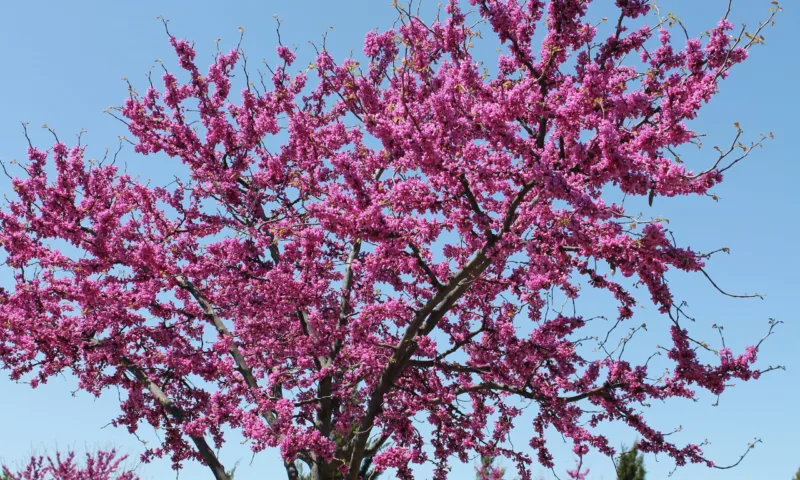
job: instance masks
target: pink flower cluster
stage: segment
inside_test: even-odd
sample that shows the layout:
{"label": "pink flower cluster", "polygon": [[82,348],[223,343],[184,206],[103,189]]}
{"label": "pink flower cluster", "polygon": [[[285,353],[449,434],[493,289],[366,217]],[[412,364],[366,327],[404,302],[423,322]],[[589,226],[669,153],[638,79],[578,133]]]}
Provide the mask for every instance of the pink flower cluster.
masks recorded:
{"label": "pink flower cluster", "polygon": [[55,457],[33,456],[26,465],[15,472],[11,471],[7,466],[0,467],[0,473],[4,474],[7,480],[140,480],[131,470],[124,470],[121,466],[127,456],[118,456],[115,450],[102,450],[92,454],[87,452],[84,466],[77,464],[75,453],[71,451],[64,453],[56,453]]}

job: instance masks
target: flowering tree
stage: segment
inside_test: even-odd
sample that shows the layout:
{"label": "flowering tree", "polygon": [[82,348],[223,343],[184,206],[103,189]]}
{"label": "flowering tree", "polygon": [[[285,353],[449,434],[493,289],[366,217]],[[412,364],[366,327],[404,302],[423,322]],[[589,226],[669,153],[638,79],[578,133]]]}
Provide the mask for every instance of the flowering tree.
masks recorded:
{"label": "flowering tree", "polygon": [[[152,83],[141,95],[132,87],[123,106],[110,112],[128,125],[137,154],[164,154],[183,163],[187,173],[162,187],[140,182],[108,161],[87,160],[83,147],[56,142],[49,151],[30,146],[22,177],[12,179],[16,196],[0,212],[0,241],[16,283],[12,290],[0,290],[0,359],[14,379],[27,379],[33,386],[67,370],[77,377],[81,389],[97,395],[111,387],[125,392],[115,424],[134,431],[143,423],[165,430],[163,442],[143,456],[202,460],[219,480],[230,478],[215,451],[224,444],[223,429],[238,429],[256,451],[279,446],[288,479],[298,478],[298,462],[306,465],[313,479],[360,479],[392,468],[400,478],[412,478],[411,465],[432,461],[436,478],[447,478],[449,462],[482,456],[509,458],[527,480],[534,462],[553,467],[546,431],[559,432],[581,452],[592,448],[610,456],[616,453],[596,427],[605,421],[626,423],[639,435],[638,451],[666,453],[680,466],[690,461],[714,466],[698,445],[673,444],[644,417],[643,402],[677,397],[694,398],[696,388],[720,395],[731,379],[750,380],[764,372],[754,366],[761,341],[739,355],[694,339],[664,277],[672,269],[702,273],[708,255],[676,245],[661,220],[632,216],[610,197],[704,195],[755,145],[735,143],[695,172],[685,167],[674,150],[701,137],[687,126],[752,46],[762,42],[761,30],[735,33],[726,16],[701,39],[672,40],[676,18],[659,16],[645,0],[619,0],[608,38],[598,38],[598,21],[587,18],[588,0],[469,0],[469,6],[450,0],[436,20],[427,23],[400,5],[397,29],[366,34],[363,63],[352,57],[337,63],[322,45],[309,69],[291,74],[296,52],[281,44],[270,76],[253,75],[240,48],[218,55],[206,73],[200,73],[192,44],[169,35],[183,73],[163,72],[161,88]],[[642,284],[668,325],[670,373],[653,380],[646,364],[630,364],[601,337],[584,338],[590,318],[554,308],[552,291],[576,300],[583,285],[611,293],[620,308],[608,328],[631,320],[636,302],[629,283]],[[494,75],[484,70],[472,52],[481,25],[503,44]],[[515,449],[507,441],[522,414],[522,401],[537,405],[535,417],[523,426],[531,449]],[[240,95],[232,95],[232,76],[241,67],[248,81]],[[435,431],[426,435],[416,428],[414,416],[423,416]]]}
{"label": "flowering tree", "polygon": [[127,456],[117,456],[116,450],[100,450],[94,454],[86,453],[86,461],[84,466],[80,466],[75,459],[75,453],[71,451],[63,454],[58,452],[55,457],[33,456],[26,465],[14,473],[6,466],[0,467],[0,475],[3,480],[140,480],[131,470],[124,470],[121,466]]}

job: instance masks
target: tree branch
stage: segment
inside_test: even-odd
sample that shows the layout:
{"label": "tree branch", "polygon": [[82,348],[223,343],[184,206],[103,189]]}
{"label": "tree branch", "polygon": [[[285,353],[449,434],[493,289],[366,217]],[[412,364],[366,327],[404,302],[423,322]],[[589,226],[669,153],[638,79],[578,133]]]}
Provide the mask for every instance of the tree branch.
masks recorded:
{"label": "tree branch", "polygon": [[[229,351],[236,365],[236,369],[242,376],[245,382],[256,398],[260,392],[257,380],[253,374],[252,370],[241,353],[232,334],[224,324],[211,303],[199,290],[192,282],[182,276],[177,276],[175,279],[179,287],[188,291],[195,299],[203,310],[205,315],[212,323],[221,337],[231,337],[232,341]],[[293,461],[284,460],[284,466],[289,480],[295,480],[299,479],[299,473]],[[260,413],[270,426],[277,421],[275,413],[269,411],[265,411]],[[276,385],[276,388],[280,389],[280,385]]]}
{"label": "tree branch", "polygon": [[[532,181],[523,185],[513,199],[504,217],[500,232],[489,237],[484,245],[461,270],[448,281],[415,315],[388,361],[370,398],[364,415],[352,442],[353,446],[349,464],[348,480],[357,480],[360,465],[363,459],[367,441],[376,416],[381,412],[384,398],[391,388],[395,380],[403,371],[416,350],[416,336],[429,334],[458,300],[491,264],[490,251],[504,235],[509,232],[516,217],[517,210],[527,194],[536,184]],[[532,202],[539,201],[537,196]]]}
{"label": "tree branch", "polygon": [[[179,423],[183,423],[187,418],[185,412],[174,404],[162,389],[149,378],[143,370],[131,362],[128,358],[123,356],[120,363],[146,388],[147,388],[155,399],[173,419]],[[231,480],[224,467],[218,459],[213,450],[204,437],[195,435],[189,435],[207,465],[212,471],[216,480]],[[94,340],[95,345],[100,341]]]}

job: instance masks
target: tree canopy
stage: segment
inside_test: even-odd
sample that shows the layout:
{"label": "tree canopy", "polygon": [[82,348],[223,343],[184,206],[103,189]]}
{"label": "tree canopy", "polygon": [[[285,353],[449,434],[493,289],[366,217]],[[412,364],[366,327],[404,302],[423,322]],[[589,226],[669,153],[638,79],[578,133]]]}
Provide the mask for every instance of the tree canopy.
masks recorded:
{"label": "tree canopy", "polygon": [[[701,275],[711,254],[680,245],[663,220],[629,213],[624,199],[638,197],[652,204],[674,196],[704,197],[764,136],[744,146],[738,124],[732,145],[691,168],[675,151],[701,139],[689,125],[748,51],[763,41],[762,27],[741,34],[725,16],[701,38],[686,38],[673,17],[663,17],[645,0],[619,0],[609,35],[602,38],[584,0],[450,0],[437,18],[426,21],[399,3],[397,28],[366,33],[362,58],[334,59],[322,44],[309,68],[297,67],[296,50],[280,44],[269,74],[257,74],[240,46],[218,54],[208,70],[201,70],[193,44],[167,32],[180,69],[167,68],[142,89],[132,85],[123,105],[109,111],[129,129],[135,154],[168,157],[186,169],[169,184],[156,186],[132,176],[111,158],[93,160],[82,145],[29,146],[27,161],[14,170],[14,195],[0,211],[0,244],[16,285],[0,292],[0,362],[14,380],[25,378],[34,386],[66,371],[76,376],[81,389],[97,395],[112,388],[123,392],[116,425],[134,432],[144,424],[163,429],[163,443],[146,450],[144,459],[167,456],[174,462],[202,460],[219,480],[230,478],[217,453],[229,428],[240,431],[255,451],[279,448],[288,479],[298,479],[301,463],[315,480],[367,478],[390,468],[401,479],[414,478],[413,466],[432,461],[436,479],[448,478],[449,463],[482,456],[507,458],[527,480],[535,463],[554,467],[548,436],[556,431],[581,451],[591,448],[611,457],[617,453],[598,426],[606,422],[626,424],[639,436],[638,451],[665,454],[678,463],[714,464],[697,444],[676,444],[649,423],[643,404],[707,392],[719,396],[732,380],[755,380],[766,370],[755,365],[761,341],[738,353],[698,340],[666,277],[676,269]],[[664,330],[665,375],[625,359],[625,344],[646,325],[633,317],[640,286],[665,321],[649,327]],[[594,318],[559,305],[576,301],[587,287],[605,292],[618,304],[616,319]],[[473,56],[474,44],[490,34],[501,44],[493,74]],[[616,348],[610,336],[618,324],[632,327]],[[508,440],[513,431],[526,431],[527,446],[513,446]],[[535,416],[521,425],[522,402],[536,405]],[[418,429],[417,418],[430,424],[430,434]],[[237,92],[233,76],[247,82]],[[589,333],[600,322],[606,334]]]}

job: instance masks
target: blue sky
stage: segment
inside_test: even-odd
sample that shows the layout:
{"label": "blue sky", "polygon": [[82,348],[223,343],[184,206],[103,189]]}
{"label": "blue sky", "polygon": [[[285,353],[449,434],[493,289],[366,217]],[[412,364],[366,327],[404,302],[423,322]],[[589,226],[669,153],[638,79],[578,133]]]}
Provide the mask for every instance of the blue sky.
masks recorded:
{"label": "blue sky", "polygon": [[[705,251],[728,246],[732,254],[715,258],[707,269],[727,291],[765,293],[765,300],[736,300],[719,295],[702,277],[683,275],[671,276],[676,297],[687,300],[705,338],[714,339],[711,323],[724,324],[728,344],[736,350],[754,342],[766,331],[768,317],[785,322],[762,349],[761,365],[785,365],[788,370],[771,373],[755,383],[737,385],[725,394],[717,407],[714,398],[703,396],[698,403],[678,402],[653,406],[650,419],[667,430],[682,425],[679,442],[712,441],[706,451],[721,464],[734,462],[754,437],[764,440],[739,467],[725,472],[690,466],[674,473],[675,479],[788,479],[800,465],[800,416],[795,405],[800,393],[800,329],[795,305],[798,283],[798,185],[800,165],[796,147],[795,115],[800,107],[797,78],[800,72],[795,28],[800,20],[797,1],[788,0],[775,28],[766,30],[767,46],[754,49],[751,58],[721,85],[721,94],[703,111],[694,128],[708,133],[707,149],[687,152],[685,160],[699,166],[714,162],[712,145],[727,142],[737,120],[750,138],[772,131],[776,138],[731,171],[716,192],[721,199],[661,199],[646,213],[669,218],[681,244]],[[5,45],[0,86],[0,160],[23,158],[26,146],[19,121],[29,121],[33,127],[48,123],[65,140],[85,128],[90,156],[102,156],[104,146],[115,147],[117,136],[126,134],[123,126],[102,112],[109,106],[121,103],[127,93],[123,75],[141,87],[156,57],[170,63],[173,57],[157,15],[169,17],[173,34],[196,41],[201,60],[210,58],[218,37],[224,50],[235,45],[239,26],[246,27],[245,48],[252,59],[273,58],[276,39],[273,14],[284,20],[281,34],[286,45],[299,45],[299,65],[304,65],[314,54],[307,40],[318,40],[329,26],[328,45],[338,59],[352,50],[360,52],[364,33],[375,27],[386,28],[395,17],[389,0],[219,2],[182,0],[123,2],[68,1],[5,2],[0,22],[0,42]],[[135,458],[142,447],[138,440],[122,430],[104,426],[117,414],[116,391],[97,399],[76,390],[71,378],[55,379],[36,390],[1,377],[0,388],[0,458],[12,464],[34,450],[115,445]],[[263,452],[253,457],[234,437],[221,455],[227,466],[240,462],[236,480],[265,479],[279,473],[276,452]],[[681,16],[692,34],[716,24],[728,0],[660,0],[661,9]],[[666,322],[651,309],[636,314],[651,326],[631,354],[647,355],[659,341],[668,341]],[[159,157],[137,157],[128,149],[121,154],[133,172],[156,177],[176,171],[175,162]],[[754,25],[767,14],[770,0],[734,0],[732,21]],[[592,479],[614,479],[610,460],[592,455],[587,460]],[[139,467],[145,479],[175,478],[168,461],[162,461]],[[651,479],[664,478],[673,466],[667,458],[646,458]],[[568,448],[553,438],[560,473],[573,462]],[[594,0],[593,16],[612,16],[613,0]],[[616,428],[608,430],[615,444],[630,444],[635,438],[631,432]],[[180,479],[208,478],[205,467],[187,464]],[[456,465],[452,478],[471,478],[472,465]],[[50,135],[34,127],[33,140],[40,145],[50,144]],[[141,439],[153,441],[159,433],[143,431]],[[10,193],[8,182],[0,180],[0,194]],[[0,284],[8,284],[8,272],[0,269]],[[495,45],[479,46],[489,58]],[[518,440],[524,443],[524,424]]]}

